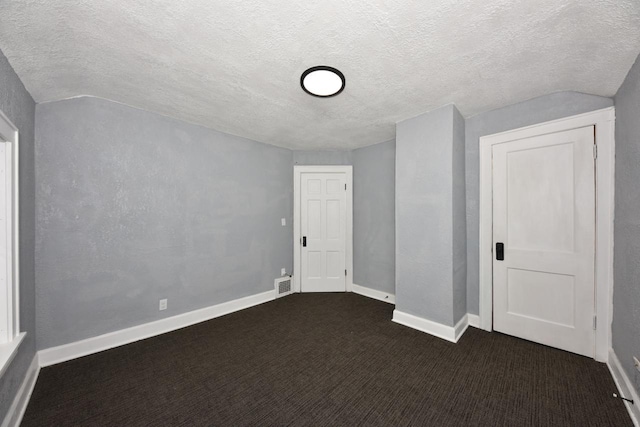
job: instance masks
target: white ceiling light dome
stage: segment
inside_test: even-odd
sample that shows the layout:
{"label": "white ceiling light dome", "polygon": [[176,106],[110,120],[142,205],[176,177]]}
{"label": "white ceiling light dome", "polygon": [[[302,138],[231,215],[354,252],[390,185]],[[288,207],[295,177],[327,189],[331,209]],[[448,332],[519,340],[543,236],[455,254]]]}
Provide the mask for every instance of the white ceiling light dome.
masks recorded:
{"label": "white ceiling light dome", "polygon": [[327,66],[316,66],[308,69],[302,73],[300,81],[301,86],[304,91],[312,96],[324,98],[335,96],[344,90],[346,81],[343,73],[335,68]]}

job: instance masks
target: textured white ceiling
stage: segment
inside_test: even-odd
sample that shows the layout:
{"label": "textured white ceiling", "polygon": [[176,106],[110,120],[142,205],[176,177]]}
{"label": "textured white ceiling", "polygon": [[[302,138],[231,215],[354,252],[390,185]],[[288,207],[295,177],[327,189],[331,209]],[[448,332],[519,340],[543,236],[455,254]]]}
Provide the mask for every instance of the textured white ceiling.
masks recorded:
{"label": "textured white ceiling", "polygon": [[[37,103],[82,95],[98,96],[267,143],[297,149],[350,149],[394,138],[395,122],[452,102],[467,116],[555,91],[572,90],[606,96],[614,95],[640,50],[640,2],[636,0],[438,0],[423,1],[391,0],[331,0],[300,2],[277,0],[166,0],[144,1],[120,0],[3,0],[0,4],[0,47]],[[346,76],[346,90],[336,98],[320,99],[304,94],[299,85],[300,75],[308,66],[327,65],[339,68]]]}

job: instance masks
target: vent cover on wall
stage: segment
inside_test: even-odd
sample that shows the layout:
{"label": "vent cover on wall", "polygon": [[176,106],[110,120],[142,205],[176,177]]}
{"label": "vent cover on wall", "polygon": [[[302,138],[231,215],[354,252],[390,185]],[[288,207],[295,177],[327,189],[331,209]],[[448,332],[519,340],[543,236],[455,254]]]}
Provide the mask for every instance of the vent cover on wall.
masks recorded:
{"label": "vent cover on wall", "polygon": [[292,293],[292,280],[291,276],[285,276],[287,277],[278,278],[274,280],[275,286],[276,298],[279,298],[288,295]]}

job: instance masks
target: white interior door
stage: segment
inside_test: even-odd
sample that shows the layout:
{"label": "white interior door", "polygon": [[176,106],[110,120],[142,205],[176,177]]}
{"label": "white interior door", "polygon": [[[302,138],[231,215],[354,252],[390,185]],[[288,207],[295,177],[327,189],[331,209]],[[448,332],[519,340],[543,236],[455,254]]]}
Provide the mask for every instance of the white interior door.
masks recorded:
{"label": "white interior door", "polygon": [[301,215],[300,219],[301,231],[301,292],[346,292],[346,173],[301,173]]}
{"label": "white interior door", "polygon": [[[493,160],[493,301],[494,313],[493,326],[495,330],[590,357],[594,356],[594,312],[595,203],[594,144],[594,126],[532,137],[494,145],[492,150]],[[500,255],[499,243],[503,244],[503,261]]]}

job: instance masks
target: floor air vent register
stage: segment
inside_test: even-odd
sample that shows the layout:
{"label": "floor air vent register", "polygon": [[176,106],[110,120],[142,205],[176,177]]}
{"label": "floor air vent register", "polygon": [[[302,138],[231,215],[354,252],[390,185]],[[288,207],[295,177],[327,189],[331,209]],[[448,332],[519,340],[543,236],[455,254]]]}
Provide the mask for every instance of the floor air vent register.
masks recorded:
{"label": "floor air vent register", "polygon": [[292,287],[292,276],[286,276],[279,278],[275,279],[274,283],[275,283],[276,298],[278,298],[291,294],[293,290]]}

